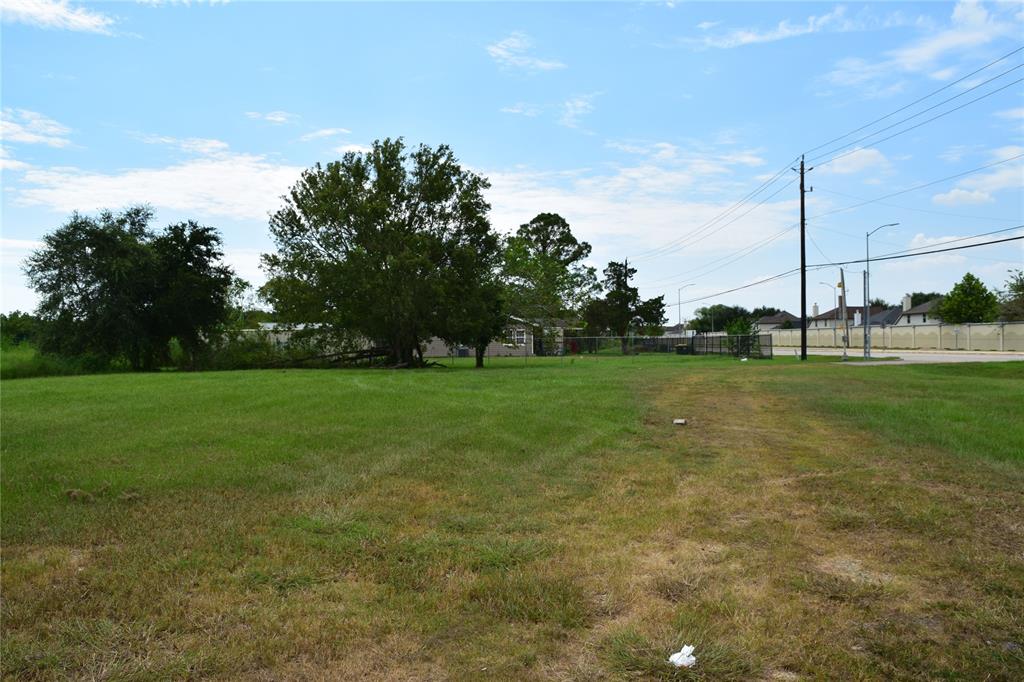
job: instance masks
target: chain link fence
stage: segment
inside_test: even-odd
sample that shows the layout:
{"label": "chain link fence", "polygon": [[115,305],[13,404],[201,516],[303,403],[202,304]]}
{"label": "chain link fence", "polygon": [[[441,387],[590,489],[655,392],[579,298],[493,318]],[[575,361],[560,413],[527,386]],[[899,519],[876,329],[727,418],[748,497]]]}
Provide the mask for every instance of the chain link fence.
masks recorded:
{"label": "chain link fence", "polygon": [[[485,354],[485,358],[521,358],[524,363],[528,363],[530,358],[601,357],[639,356],[656,354],[699,355],[716,355],[755,359],[771,359],[773,355],[772,337],[768,334],[754,335],[697,335],[690,337],[652,337],[566,336],[556,339],[548,339],[546,343],[519,345],[505,344],[499,347],[492,345]],[[466,347],[448,348],[444,356],[433,354],[434,358],[446,357],[452,361],[462,358],[473,360],[475,355],[472,349]]]}

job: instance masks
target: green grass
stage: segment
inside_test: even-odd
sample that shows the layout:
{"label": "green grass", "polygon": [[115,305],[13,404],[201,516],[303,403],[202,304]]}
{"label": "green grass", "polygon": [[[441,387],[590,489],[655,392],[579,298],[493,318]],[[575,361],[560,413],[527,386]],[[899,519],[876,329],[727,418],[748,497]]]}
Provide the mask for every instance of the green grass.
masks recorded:
{"label": "green grass", "polygon": [[[794,674],[809,678],[1016,678],[1023,670],[1024,579],[1019,495],[1024,483],[1024,363],[952,366],[845,367],[821,361],[804,366],[787,357],[765,362],[670,356],[501,359],[479,372],[466,365],[421,371],[313,370],[95,375],[2,383],[2,659],[5,678],[365,678],[745,679]],[[664,661],[684,643],[697,645],[698,668],[678,672]],[[686,428],[670,426],[677,415],[691,419]]]}
{"label": "green grass", "polygon": [[70,360],[42,354],[33,346],[27,343],[14,345],[4,344],[0,349],[0,379],[5,380],[9,379],[51,376],[62,376],[86,373],[80,364]]}

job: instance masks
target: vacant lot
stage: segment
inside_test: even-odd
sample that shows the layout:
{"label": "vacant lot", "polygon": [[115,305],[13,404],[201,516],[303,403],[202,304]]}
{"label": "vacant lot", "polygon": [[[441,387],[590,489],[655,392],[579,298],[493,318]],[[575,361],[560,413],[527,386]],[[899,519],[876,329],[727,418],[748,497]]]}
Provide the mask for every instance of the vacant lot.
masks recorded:
{"label": "vacant lot", "polygon": [[[868,367],[672,357],[507,362],[485,370],[365,371],[293,371],[57,377],[3,382],[2,663],[6,678],[229,679],[659,679],[1021,679],[1024,665],[1024,364]],[[663,663],[682,644],[696,644],[697,668],[679,671]],[[673,416],[691,420],[687,427],[671,426]]]}

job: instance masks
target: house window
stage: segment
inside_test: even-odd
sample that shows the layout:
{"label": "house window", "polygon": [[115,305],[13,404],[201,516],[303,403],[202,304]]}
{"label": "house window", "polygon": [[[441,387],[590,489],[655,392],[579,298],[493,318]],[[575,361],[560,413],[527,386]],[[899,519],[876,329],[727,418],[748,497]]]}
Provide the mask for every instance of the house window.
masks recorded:
{"label": "house window", "polygon": [[927,322],[927,316],[928,315],[924,314],[922,316],[922,322]]}
{"label": "house window", "polygon": [[524,329],[514,329],[510,331],[509,338],[509,342],[515,345],[525,345],[526,340],[525,335],[526,334]]}

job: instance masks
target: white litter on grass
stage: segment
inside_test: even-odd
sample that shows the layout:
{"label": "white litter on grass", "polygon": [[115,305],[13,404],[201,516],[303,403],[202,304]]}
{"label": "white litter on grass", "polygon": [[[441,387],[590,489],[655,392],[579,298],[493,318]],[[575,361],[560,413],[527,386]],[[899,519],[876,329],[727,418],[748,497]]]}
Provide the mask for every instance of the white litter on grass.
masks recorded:
{"label": "white litter on grass", "polygon": [[749,359],[744,357],[745,358],[741,358],[740,362],[745,362]]}
{"label": "white litter on grass", "polygon": [[694,646],[688,645],[684,645],[679,652],[674,653],[669,657],[668,661],[676,667],[693,667],[696,663],[696,658],[693,654]]}
{"label": "white litter on grass", "polygon": [[678,425],[682,426],[687,424],[687,420],[685,419],[674,419],[673,422],[674,425]]}

